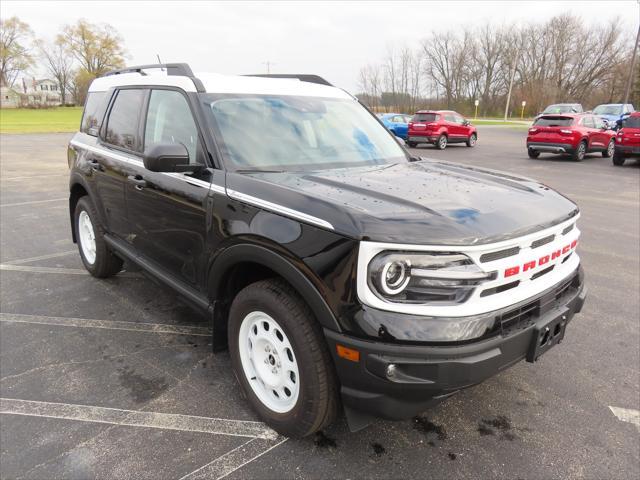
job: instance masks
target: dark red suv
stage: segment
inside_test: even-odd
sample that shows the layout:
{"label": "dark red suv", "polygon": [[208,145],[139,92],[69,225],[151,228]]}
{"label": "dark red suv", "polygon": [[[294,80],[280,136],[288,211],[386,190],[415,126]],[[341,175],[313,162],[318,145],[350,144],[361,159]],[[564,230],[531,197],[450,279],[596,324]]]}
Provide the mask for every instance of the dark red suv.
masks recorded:
{"label": "dark red suv", "polygon": [[613,157],[613,164],[617,166],[623,165],[627,157],[640,157],[640,112],[634,112],[622,122],[622,126],[616,136],[615,150]]}
{"label": "dark red suv", "polygon": [[465,143],[469,147],[475,146],[477,139],[477,132],[475,127],[461,115],[453,111],[436,111],[422,110],[415,113],[411,121],[408,126],[407,145],[410,147],[414,147],[421,143],[431,143],[441,150],[445,149],[448,143]]}
{"label": "dark red suv", "polygon": [[581,161],[588,152],[601,152],[603,157],[609,157],[613,156],[615,131],[609,129],[602,119],[590,114],[562,114],[560,115],[543,115],[537,118],[528,132],[527,141],[528,154],[530,158],[537,158],[541,152],[560,154],[568,154],[576,161]]}

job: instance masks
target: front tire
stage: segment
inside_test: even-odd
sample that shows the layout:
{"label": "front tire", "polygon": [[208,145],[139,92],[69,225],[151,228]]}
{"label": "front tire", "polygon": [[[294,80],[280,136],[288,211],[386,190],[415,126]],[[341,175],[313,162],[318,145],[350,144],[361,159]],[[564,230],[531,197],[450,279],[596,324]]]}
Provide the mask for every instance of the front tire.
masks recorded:
{"label": "front tire", "polygon": [[290,437],[304,437],[329,425],[337,417],[338,403],[337,384],[333,364],[320,327],[305,301],[284,281],[271,279],[257,282],[245,287],[235,298],[231,306],[229,318],[228,340],[233,370],[249,402],[262,419],[276,431]]}
{"label": "front tire", "polygon": [[124,261],[112,253],[104,240],[105,231],[100,224],[93,203],[87,195],[79,199],[75,208],[74,217],[74,223],[76,238],[82,262],[89,273],[93,276],[99,278],[104,278],[112,276],[121,271]]}
{"label": "front tire", "polygon": [[583,160],[585,156],[587,148],[587,144],[585,141],[581,141],[573,153],[571,157],[573,161],[577,161],[578,162]]}
{"label": "front tire", "polygon": [[615,143],[614,139],[611,139],[608,145],[606,150],[602,152],[602,156],[605,158],[611,158],[614,153],[615,147]]}
{"label": "front tire", "polygon": [[414,148],[418,145],[417,144],[416,142],[408,141],[407,140],[407,144],[410,148]]}
{"label": "front tire", "polygon": [[470,135],[466,142],[467,147],[469,147],[471,148],[475,146],[477,141],[477,136],[475,133]]}
{"label": "front tire", "polygon": [[435,147],[439,150],[443,150],[446,148],[447,144],[447,139],[446,135],[440,135],[437,140],[435,144]]}

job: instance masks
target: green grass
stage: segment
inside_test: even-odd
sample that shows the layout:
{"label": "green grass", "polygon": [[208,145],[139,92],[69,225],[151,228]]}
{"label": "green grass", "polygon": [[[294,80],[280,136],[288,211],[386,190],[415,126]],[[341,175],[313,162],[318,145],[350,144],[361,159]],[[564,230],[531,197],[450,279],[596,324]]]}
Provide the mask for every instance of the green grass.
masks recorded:
{"label": "green grass", "polygon": [[0,110],[0,133],[40,133],[63,132],[73,132],[78,130],[82,113],[82,107],[57,107],[59,108],[39,109],[4,109]]}

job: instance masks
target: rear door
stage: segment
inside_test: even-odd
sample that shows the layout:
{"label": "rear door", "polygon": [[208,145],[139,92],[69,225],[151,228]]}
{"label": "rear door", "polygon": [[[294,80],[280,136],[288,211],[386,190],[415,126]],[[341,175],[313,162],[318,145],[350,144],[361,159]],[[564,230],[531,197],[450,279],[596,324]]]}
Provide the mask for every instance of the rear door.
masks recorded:
{"label": "rear door", "polygon": [[143,121],[143,148],[155,143],[181,143],[188,149],[190,163],[202,167],[200,171],[193,173],[166,173],[149,171],[139,164],[134,175],[128,178],[126,194],[130,231],[129,240],[143,256],[174,277],[196,287],[203,284],[207,266],[207,245],[208,219],[212,220],[213,190],[217,190],[224,195],[224,176],[221,171],[208,168],[202,137],[196,122],[191,102],[185,93],[177,89],[153,88],[150,93],[147,104],[143,110],[146,114]]}
{"label": "rear door", "polygon": [[592,145],[593,145],[593,148],[600,149],[606,149],[610,140],[612,136],[609,129],[606,126],[604,121],[599,117],[593,116],[594,129]]}
{"label": "rear door", "polygon": [[105,121],[101,127],[99,139],[91,152],[90,164],[95,176],[98,194],[104,210],[107,231],[124,239],[128,233],[128,225],[125,195],[125,184],[127,177],[134,172],[135,165],[141,163],[141,141],[139,133],[139,127],[140,115],[146,94],[145,89],[119,89],[114,91]]}

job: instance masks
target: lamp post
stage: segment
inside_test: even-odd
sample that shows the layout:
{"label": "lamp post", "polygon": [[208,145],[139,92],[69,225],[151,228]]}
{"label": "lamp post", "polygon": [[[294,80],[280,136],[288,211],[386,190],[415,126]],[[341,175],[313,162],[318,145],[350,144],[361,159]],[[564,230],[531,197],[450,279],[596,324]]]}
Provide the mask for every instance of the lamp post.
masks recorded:
{"label": "lamp post", "polygon": [[526,101],[523,100],[521,104],[521,120],[523,119],[524,115],[524,110],[526,105]]}
{"label": "lamp post", "polygon": [[475,108],[474,120],[478,118],[477,117],[479,101],[477,98],[474,102]]}

